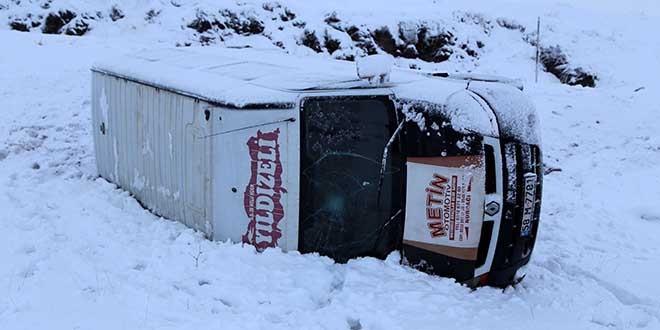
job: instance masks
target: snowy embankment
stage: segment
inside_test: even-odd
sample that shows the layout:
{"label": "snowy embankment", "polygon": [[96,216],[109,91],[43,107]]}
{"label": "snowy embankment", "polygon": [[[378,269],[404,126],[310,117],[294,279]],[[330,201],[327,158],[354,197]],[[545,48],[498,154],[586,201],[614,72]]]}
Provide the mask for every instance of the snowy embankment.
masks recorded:
{"label": "snowy embankment", "polygon": [[[349,6],[323,2],[313,6],[291,3],[290,7],[306,19],[307,27],[321,23],[334,6],[342,21],[395,26],[400,18],[438,16],[456,29],[455,36],[485,43],[477,57],[459,57],[455,46],[448,61],[434,63],[398,58],[397,64],[442,70],[471,70],[523,78],[541,116],[545,165],[560,170],[546,175],[540,235],[531,263],[523,270],[528,275],[520,285],[503,291],[484,287],[473,292],[446,279],[432,277],[399,265],[396,254],[385,261],[367,258],[340,265],[322,257],[269,250],[261,254],[237,244],[210,242],[183,225],[152,216],[125,192],[96,177],[90,126],[90,64],[100,57],[142,49],[199,41],[199,33],[184,27],[189,20],[171,21],[179,9],[196,16],[195,7],[183,1],[148,2],[123,1],[125,23],[98,22],[82,37],[8,31],[9,25],[0,27],[0,110],[0,232],[0,329],[198,329],[202,328],[353,329],[601,329],[660,328],[660,243],[660,210],[659,135],[660,107],[654,97],[660,93],[660,84],[654,74],[660,71],[660,46],[648,42],[659,29],[658,10],[640,0],[636,11],[601,5],[598,9],[546,0],[543,8],[511,6],[512,1],[490,1],[475,12],[476,4],[457,8],[495,22],[498,17],[514,18],[532,30],[536,15],[543,16],[544,45],[561,45],[572,62],[598,75],[597,88],[569,87],[548,73],[542,73],[538,84],[533,84],[534,50],[521,32],[496,25],[488,34],[455,20],[450,2],[417,0],[405,8],[374,2]],[[220,44],[252,43],[261,47],[272,47],[276,37],[226,36]],[[30,8],[31,2],[0,1],[0,18]],[[296,44],[297,33],[280,36],[290,52],[313,55],[317,52]],[[146,22],[143,14],[154,8],[161,9],[160,21]],[[84,1],[85,11],[94,6]],[[333,56],[324,49],[320,56]]]}

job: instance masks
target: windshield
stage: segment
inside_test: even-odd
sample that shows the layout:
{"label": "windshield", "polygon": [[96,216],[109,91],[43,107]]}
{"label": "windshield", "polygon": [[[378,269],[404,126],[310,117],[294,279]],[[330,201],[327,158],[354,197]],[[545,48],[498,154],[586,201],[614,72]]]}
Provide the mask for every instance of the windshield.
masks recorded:
{"label": "windshield", "polygon": [[368,255],[382,258],[395,249],[402,219],[404,159],[400,151],[400,143],[396,133],[398,124],[391,100],[385,97],[370,97],[366,98],[322,98],[306,100],[303,105],[302,118],[300,229],[300,252],[317,252],[332,257],[338,261],[345,261],[354,257]]}

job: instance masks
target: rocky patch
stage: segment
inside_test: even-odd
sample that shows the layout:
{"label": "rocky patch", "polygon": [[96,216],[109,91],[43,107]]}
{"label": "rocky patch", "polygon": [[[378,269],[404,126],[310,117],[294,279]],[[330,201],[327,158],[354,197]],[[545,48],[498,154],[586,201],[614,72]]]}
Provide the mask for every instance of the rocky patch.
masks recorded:
{"label": "rocky patch", "polygon": [[125,16],[124,12],[119,8],[117,6],[113,6],[110,10],[109,16],[112,21],[114,22],[124,18]]}
{"label": "rocky patch", "polygon": [[20,17],[16,17],[10,18],[9,27],[13,30],[23,32],[29,32],[31,29],[39,27],[43,18],[44,17],[40,15],[36,17],[31,14],[27,14],[26,16]]}

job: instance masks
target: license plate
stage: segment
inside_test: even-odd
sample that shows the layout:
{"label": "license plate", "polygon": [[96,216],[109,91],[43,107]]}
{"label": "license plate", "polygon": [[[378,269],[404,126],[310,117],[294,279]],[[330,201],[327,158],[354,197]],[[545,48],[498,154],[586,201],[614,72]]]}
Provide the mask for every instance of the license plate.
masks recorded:
{"label": "license plate", "polygon": [[524,176],[524,193],[525,191],[524,199],[523,212],[521,228],[521,237],[526,237],[530,235],[532,230],[532,222],[534,218],[535,205],[536,197],[536,188],[537,178],[536,174],[532,173],[526,173]]}

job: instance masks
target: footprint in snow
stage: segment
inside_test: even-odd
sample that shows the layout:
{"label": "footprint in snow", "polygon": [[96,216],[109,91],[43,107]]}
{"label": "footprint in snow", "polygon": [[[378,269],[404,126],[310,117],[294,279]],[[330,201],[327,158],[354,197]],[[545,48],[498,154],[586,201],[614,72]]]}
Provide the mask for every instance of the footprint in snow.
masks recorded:
{"label": "footprint in snow", "polygon": [[660,215],[654,214],[642,214],[640,217],[641,219],[649,222],[660,223]]}
{"label": "footprint in snow", "polygon": [[24,278],[29,278],[34,276],[38,269],[36,263],[32,262],[18,272],[19,277]]}
{"label": "footprint in snow", "polygon": [[146,269],[146,265],[143,263],[138,263],[132,267],[132,269],[138,271],[142,271]]}
{"label": "footprint in snow", "polygon": [[360,330],[363,328],[359,319],[354,319],[349,317],[348,319],[347,317],[347,322],[350,330]]}
{"label": "footprint in snow", "polygon": [[35,246],[30,244],[27,244],[18,249],[18,253],[28,255],[30,255],[36,252],[36,248]]}

